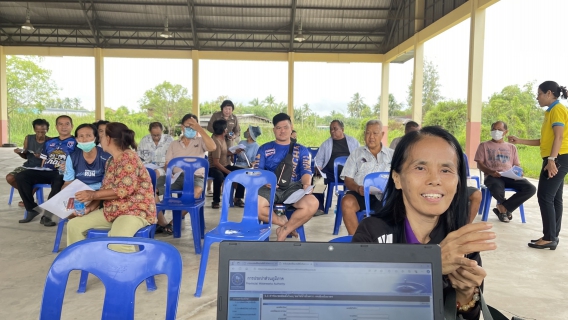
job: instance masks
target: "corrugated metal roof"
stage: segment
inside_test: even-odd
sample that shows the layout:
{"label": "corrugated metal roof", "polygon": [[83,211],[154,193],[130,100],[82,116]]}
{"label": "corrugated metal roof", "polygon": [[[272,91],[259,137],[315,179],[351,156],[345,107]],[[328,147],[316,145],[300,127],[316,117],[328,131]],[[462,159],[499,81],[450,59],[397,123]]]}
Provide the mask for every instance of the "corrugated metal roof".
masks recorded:
{"label": "corrugated metal roof", "polygon": [[[82,47],[223,50],[236,50],[318,52],[383,53],[410,37],[413,33],[414,0],[92,0],[47,0],[25,1],[0,1],[0,46],[68,46]],[[425,0],[426,24],[431,23],[468,0]],[[36,30],[27,31],[20,28],[25,21],[28,6],[30,13],[30,19]],[[301,24],[305,41],[301,43],[291,40]],[[167,39],[160,37],[166,18],[172,37]]]}

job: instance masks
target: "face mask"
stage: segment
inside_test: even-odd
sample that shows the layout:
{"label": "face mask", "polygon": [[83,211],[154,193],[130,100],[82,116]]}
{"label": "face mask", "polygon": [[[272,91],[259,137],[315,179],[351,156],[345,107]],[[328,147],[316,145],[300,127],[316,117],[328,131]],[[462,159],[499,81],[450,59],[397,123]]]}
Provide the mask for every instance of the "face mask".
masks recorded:
{"label": "face mask", "polygon": [[503,137],[503,132],[498,130],[494,130],[490,132],[492,139],[497,141],[502,139]]}
{"label": "face mask", "polygon": [[248,139],[250,135],[248,132],[245,132],[244,135],[245,139]]}
{"label": "face mask", "polygon": [[185,128],[184,135],[186,138],[191,139],[195,137],[197,133],[196,131],[190,128]]}
{"label": "face mask", "polygon": [[78,148],[86,152],[90,152],[95,146],[95,141],[91,141],[91,142],[82,143],[78,142],[77,145]]}

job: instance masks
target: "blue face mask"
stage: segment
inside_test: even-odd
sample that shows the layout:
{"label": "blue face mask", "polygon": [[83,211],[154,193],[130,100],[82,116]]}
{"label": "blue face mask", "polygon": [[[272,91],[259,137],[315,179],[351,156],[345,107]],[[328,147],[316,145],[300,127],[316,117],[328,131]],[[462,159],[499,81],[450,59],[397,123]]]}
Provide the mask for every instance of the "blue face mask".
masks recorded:
{"label": "blue face mask", "polygon": [[193,139],[196,135],[197,133],[198,132],[190,128],[185,128],[184,132],[184,136],[189,139]]}
{"label": "blue face mask", "polygon": [[76,147],[86,152],[90,152],[95,146],[95,141],[91,141],[91,142],[82,143],[78,142]]}

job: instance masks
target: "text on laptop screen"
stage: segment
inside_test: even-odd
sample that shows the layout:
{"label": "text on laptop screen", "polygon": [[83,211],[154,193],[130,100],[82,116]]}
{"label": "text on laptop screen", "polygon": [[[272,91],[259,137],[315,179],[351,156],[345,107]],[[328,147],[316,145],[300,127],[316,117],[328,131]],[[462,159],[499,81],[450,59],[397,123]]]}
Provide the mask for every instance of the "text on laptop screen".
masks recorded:
{"label": "text on laptop screen", "polygon": [[266,320],[288,319],[292,320],[343,319],[379,319],[383,320],[396,319],[433,319],[432,266],[426,263],[339,262],[275,261],[254,261],[230,260],[229,268],[228,319],[251,320],[261,319]]}

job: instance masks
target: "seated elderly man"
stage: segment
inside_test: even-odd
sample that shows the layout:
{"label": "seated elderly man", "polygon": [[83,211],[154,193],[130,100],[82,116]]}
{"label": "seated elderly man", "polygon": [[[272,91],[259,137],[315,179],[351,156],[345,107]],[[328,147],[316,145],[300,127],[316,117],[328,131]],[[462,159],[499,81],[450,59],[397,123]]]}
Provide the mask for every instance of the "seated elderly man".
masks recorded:
{"label": "seated elderly man", "polygon": [[[264,144],[259,148],[254,164],[254,168],[275,172],[278,179],[278,187],[275,194],[275,204],[283,204],[295,191],[310,188],[312,176],[310,154],[307,148],[301,145],[297,144],[295,140],[291,139],[292,125],[290,117],[283,112],[274,116],[273,120],[275,140]],[[306,194],[301,199],[290,205],[297,209],[288,221],[285,215],[279,215],[269,212],[270,189],[266,186],[259,189],[258,214],[260,220],[267,222],[269,213],[273,215],[272,223],[280,226],[276,231],[278,241],[284,241],[289,234],[296,235],[296,229],[311,219],[317,211],[319,201],[311,194]],[[281,163],[292,169],[288,171]],[[287,154],[292,154],[289,162]]]}
{"label": "seated elderly man", "polygon": [[[536,187],[526,179],[515,180],[510,178],[502,177],[499,172],[503,172],[508,170],[515,166],[520,166],[517,150],[515,145],[505,142],[503,138],[508,132],[506,123],[502,121],[497,121],[491,125],[491,135],[492,139],[481,143],[478,148],[474,158],[477,163],[479,169],[486,174],[484,182],[486,186],[497,201],[497,207],[492,210],[498,217],[501,222],[508,223],[512,218],[512,212],[536,193]],[[505,188],[514,188],[517,192],[507,200],[505,197]]]}
{"label": "seated elderly man", "polygon": [[[366,123],[365,136],[365,145],[358,148],[348,157],[341,175],[344,180],[347,191],[341,203],[343,219],[349,235],[353,235],[358,227],[357,211],[365,210],[364,191],[363,185],[365,176],[370,173],[377,172],[389,172],[393,154],[393,150],[382,145],[381,141],[383,137],[382,123],[378,120],[371,120]],[[382,206],[382,202],[373,195],[370,202],[371,210],[378,211]]]}
{"label": "seated elderly man", "polygon": [[153,164],[157,166],[155,170],[157,177],[165,175],[165,157],[170,144],[173,142],[173,138],[167,134],[163,134],[163,125],[159,122],[152,122],[149,126],[149,134],[143,137],[138,145],[137,152],[144,164]]}
{"label": "seated elderly man", "polygon": [[[325,175],[324,184],[328,185],[330,182],[334,182],[334,162],[337,157],[348,156],[360,146],[359,142],[353,137],[344,134],[344,123],[340,120],[333,120],[330,124],[330,137],[322,143],[315,157],[315,166]],[[324,196],[322,193],[314,194],[319,202],[319,208],[318,212],[323,211],[323,204]],[[338,168],[338,172],[341,176],[342,165]]]}

